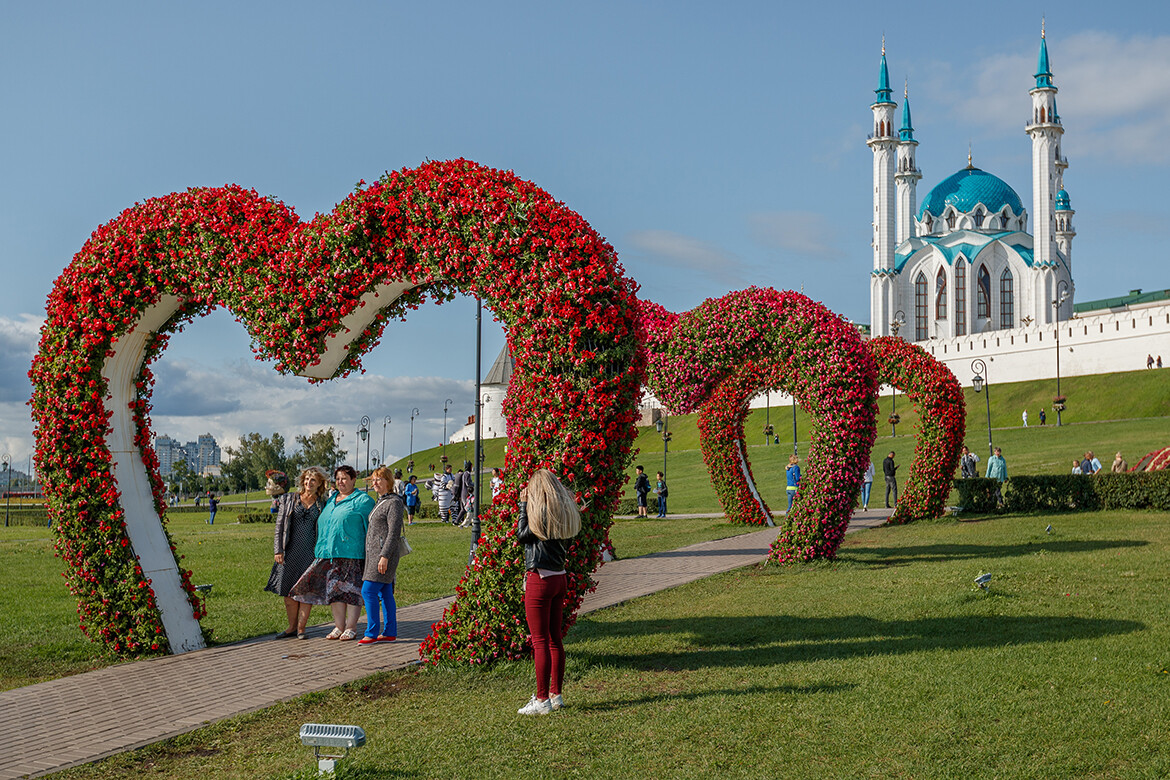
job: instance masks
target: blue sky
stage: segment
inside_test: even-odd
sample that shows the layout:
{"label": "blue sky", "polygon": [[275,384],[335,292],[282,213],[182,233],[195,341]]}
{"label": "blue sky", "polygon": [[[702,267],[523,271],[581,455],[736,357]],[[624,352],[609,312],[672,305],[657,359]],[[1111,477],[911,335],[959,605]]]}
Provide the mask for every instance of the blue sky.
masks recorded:
{"label": "blue sky", "polygon": [[[6,7],[0,134],[0,445],[21,463],[31,449],[27,372],[50,286],[93,229],[137,201],[189,187],[233,182],[285,200],[304,218],[332,208],[359,180],[431,159],[466,157],[529,178],[584,216],[614,247],[644,296],[677,311],[751,283],[800,290],[854,321],[868,322],[871,153],[865,145],[884,32],[892,82],[909,82],[922,180],[918,196],[965,164],[969,145],[976,165],[1008,181],[1031,211],[1030,148],[1024,128],[1044,6],[1028,2],[930,6],[929,12],[897,15],[876,3],[679,2],[505,3],[34,3]],[[1064,181],[1077,211],[1073,264],[1078,300],[1170,286],[1163,259],[1170,226],[1170,207],[1164,197],[1170,155],[1170,3],[1117,1],[1048,3],[1047,35],[1070,165]],[[444,398],[453,398],[449,428],[472,412],[474,305],[465,300],[418,312],[390,329],[361,376],[312,388],[253,359],[242,327],[220,312],[195,324],[173,341],[158,369],[155,430],[187,440],[208,431],[227,444],[243,431],[297,433],[333,425],[352,439],[360,416],[390,417],[386,451],[408,452],[410,409],[420,408],[413,435],[416,448],[440,442]],[[504,340],[494,324],[485,336],[485,372]]]}

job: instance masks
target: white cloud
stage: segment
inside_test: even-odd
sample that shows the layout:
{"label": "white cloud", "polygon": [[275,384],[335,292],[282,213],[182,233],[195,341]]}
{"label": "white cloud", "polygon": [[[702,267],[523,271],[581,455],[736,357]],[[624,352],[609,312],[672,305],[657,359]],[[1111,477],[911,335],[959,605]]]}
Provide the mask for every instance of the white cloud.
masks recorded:
{"label": "white cloud", "polygon": [[36,351],[44,318],[28,314],[20,314],[13,318],[0,315],[0,402],[22,402],[27,400],[31,394],[31,386],[27,374]]}
{"label": "white cloud", "polygon": [[808,258],[829,261],[840,260],[846,256],[835,240],[835,233],[828,219],[822,214],[802,210],[751,214],[749,218],[753,239],[762,246],[781,249]]}
{"label": "white cloud", "polygon": [[[1170,35],[1136,35],[1125,38],[1113,33],[1086,31],[1064,38],[1051,39],[1048,46],[1055,84],[1059,89],[1057,103],[1062,120],[1069,131],[1064,152],[1071,157],[1097,157],[1133,163],[1170,164],[1170,146],[1165,143],[1170,127]],[[947,92],[961,121],[983,125],[1005,134],[1018,134],[1030,116],[1029,103],[1021,95],[1021,88],[1029,88],[1036,63],[1036,48],[1029,52],[991,55],[947,76],[951,88]],[[955,83],[964,85],[964,89],[954,89]]]}
{"label": "white cloud", "polygon": [[735,255],[712,243],[690,236],[666,230],[644,230],[631,232],[626,238],[631,245],[657,263],[675,268],[679,267],[704,273],[715,279],[731,284],[746,284],[746,276],[743,262]]}

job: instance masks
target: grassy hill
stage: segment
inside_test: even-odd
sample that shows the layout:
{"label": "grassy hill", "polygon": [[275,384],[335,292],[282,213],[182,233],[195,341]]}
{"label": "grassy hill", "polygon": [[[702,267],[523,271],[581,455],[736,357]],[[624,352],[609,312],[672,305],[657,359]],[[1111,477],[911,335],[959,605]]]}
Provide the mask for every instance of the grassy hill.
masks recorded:
{"label": "grassy hill", "polygon": [[[1055,392],[1054,379],[991,385],[990,392],[991,435],[995,445],[1003,448],[1010,474],[1064,473],[1070,469],[1072,459],[1091,449],[1107,465],[1119,449],[1131,464],[1147,452],[1170,444],[1170,371],[1146,370],[1121,373],[1063,378],[1060,388],[1069,401],[1060,429],[1050,405]],[[719,506],[699,450],[696,414],[669,417],[672,439],[665,469],[671,489],[670,512],[718,512]],[[792,406],[753,410],[745,422],[750,460],[762,494],[774,508],[780,508],[784,499],[783,470],[792,451]],[[902,419],[894,437],[885,421],[894,404],[888,392],[880,400],[878,436],[872,455],[877,463],[891,450],[899,462],[908,465],[913,453],[917,410],[899,393],[896,408]],[[967,445],[985,461],[988,453],[987,396],[967,387]],[[628,470],[632,482],[634,464],[642,464],[651,475],[663,467],[663,444],[654,427],[643,427],[635,443],[635,457]],[[441,447],[415,453],[416,474],[422,479],[434,472],[430,465],[440,466]],[[796,412],[797,448],[802,457],[808,450],[809,418],[799,407]],[[496,439],[484,441],[486,466],[503,465],[505,440]],[[472,457],[473,443],[447,446],[447,454],[455,468]],[[762,434],[766,419],[774,426],[781,443],[765,446]],[[1038,412],[1042,407],[1048,409],[1048,425],[1038,426]],[[1020,413],[1027,408],[1031,427],[1023,429]],[[405,469],[406,458],[392,465]]]}

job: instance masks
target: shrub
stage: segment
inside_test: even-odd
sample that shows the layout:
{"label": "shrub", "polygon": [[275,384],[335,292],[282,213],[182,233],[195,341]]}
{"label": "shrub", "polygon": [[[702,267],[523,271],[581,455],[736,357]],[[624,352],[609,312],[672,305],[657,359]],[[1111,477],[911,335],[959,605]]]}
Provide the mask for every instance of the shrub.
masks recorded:
{"label": "shrub", "polygon": [[275,521],[276,515],[268,511],[248,511],[239,513],[237,519],[239,523],[271,523]]}
{"label": "shrub", "polygon": [[1145,509],[1170,510],[1170,471],[1130,472],[1118,474],[1100,474],[1093,478],[1096,483],[1096,489],[1104,509]]}
{"label": "shrub", "polygon": [[1012,477],[1006,484],[1004,493],[1006,509],[1015,512],[1058,511],[1078,510],[1083,512],[1101,509],[1101,501],[1096,489],[1094,477],[1086,475],[1063,474],[1059,475],[1041,475]]}
{"label": "shrub", "polygon": [[959,494],[958,503],[961,511],[979,513],[994,512],[998,510],[996,498],[997,480],[977,477],[976,478],[958,479],[954,480],[954,485]]}

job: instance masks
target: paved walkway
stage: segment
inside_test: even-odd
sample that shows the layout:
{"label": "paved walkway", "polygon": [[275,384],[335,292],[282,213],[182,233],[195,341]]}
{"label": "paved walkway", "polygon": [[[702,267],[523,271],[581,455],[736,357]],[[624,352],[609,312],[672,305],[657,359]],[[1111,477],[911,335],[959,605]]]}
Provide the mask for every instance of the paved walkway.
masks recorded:
{"label": "paved walkway", "polygon": [[[362,646],[355,642],[323,641],[329,625],[312,628],[309,641],[257,639],[185,654],[123,664],[0,693],[0,742],[7,756],[0,766],[0,780],[47,774],[157,742],[232,716],[253,711],[311,692],[329,688],[384,670],[405,667],[418,661],[418,647],[452,598],[448,597],[398,609],[399,642]],[[778,530],[768,529],[632,559],[617,560],[603,565],[595,575],[599,587],[583,601],[582,614],[763,560]],[[856,515],[849,530],[882,524],[889,511]]]}

